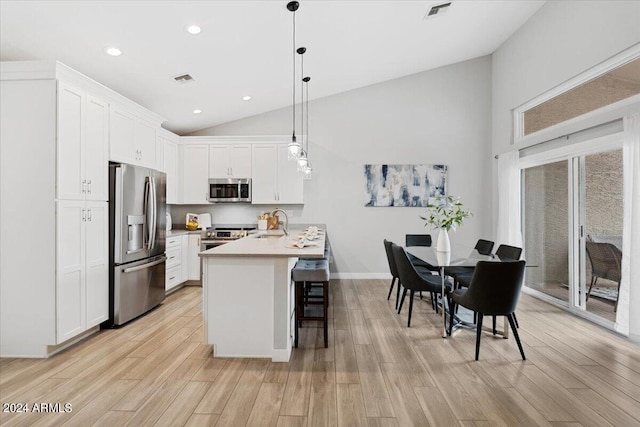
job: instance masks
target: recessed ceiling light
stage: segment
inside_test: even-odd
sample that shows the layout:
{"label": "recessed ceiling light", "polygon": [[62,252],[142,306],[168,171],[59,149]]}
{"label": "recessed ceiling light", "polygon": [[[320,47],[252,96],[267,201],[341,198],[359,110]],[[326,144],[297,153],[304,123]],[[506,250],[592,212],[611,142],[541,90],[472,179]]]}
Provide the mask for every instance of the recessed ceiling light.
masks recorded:
{"label": "recessed ceiling light", "polygon": [[187,27],[187,32],[188,32],[193,35],[196,35],[200,33],[201,32],[201,28],[199,26],[195,25],[191,25]]}
{"label": "recessed ceiling light", "polygon": [[248,101],[252,99],[251,96],[250,96],[246,95],[248,96],[243,96],[242,99],[244,101]]}
{"label": "recessed ceiling light", "polygon": [[203,111],[199,109],[198,109],[194,109],[193,112],[195,114],[199,114]]}
{"label": "recessed ceiling light", "polygon": [[119,56],[122,54],[121,50],[115,47],[109,47],[105,49],[105,51],[108,55],[115,56]]}

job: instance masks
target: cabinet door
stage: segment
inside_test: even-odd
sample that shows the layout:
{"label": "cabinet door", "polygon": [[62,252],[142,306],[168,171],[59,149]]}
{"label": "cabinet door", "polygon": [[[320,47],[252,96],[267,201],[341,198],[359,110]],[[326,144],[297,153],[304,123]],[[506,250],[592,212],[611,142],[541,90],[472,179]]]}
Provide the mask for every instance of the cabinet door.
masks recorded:
{"label": "cabinet door", "polygon": [[140,120],[136,120],[135,125],[134,140],[134,144],[136,148],[136,158],[137,160],[136,164],[154,169],[156,168],[156,131],[155,127]]}
{"label": "cabinet door", "polygon": [[109,283],[108,228],[108,202],[103,202],[86,202],[85,241],[86,301],[86,329],[96,325],[108,319],[109,311]]}
{"label": "cabinet door", "polygon": [[232,145],[230,148],[230,166],[231,176],[235,178],[252,178],[252,161],[251,163],[252,154],[251,145]]}
{"label": "cabinet door", "polygon": [[287,144],[278,145],[278,166],[277,171],[278,175],[277,179],[278,189],[277,199],[280,204],[303,204],[303,174],[297,171],[297,162],[288,160]]}
{"label": "cabinet door", "polygon": [[252,204],[271,204],[277,202],[276,194],[277,192],[276,183],[278,155],[278,150],[276,145],[259,145],[257,144],[252,146]]}
{"label": "cabinet door", "polygon": [[85,139],[84,145],[86,149],[84,158],[85,162],[85,171],[84,176],[87,181],[86,189],[86,200],[108,201],[108,121],[109,115],[108,108],[108,104],[88,94],[86,102]]}
{"label": "cabinet door", "polygon": [[135,118],[129,114],[111,106],[109,121],[109,144],[110,150],[109,159],[113,161],[132,163],[136,163],[136,148],[134,144],[135,124]]}
{"label": "cabinet door", "polygon": [[174,204],[178,203],[178,171],[177,167],[178,157],[177,152],[178,150],[177,145],[167,140],[163,140],[163,169],[167,175],[166,180],[166,202],[169,204]]}
{"label": "cabinet door", "polygon": [[[58,124],[57,147],[57,198],[68,200],[83,200],[85,187],[83,183],[84,167],[83,159],[84,155],[83,138],[83,100],[85,96],[83,92],[60,82],[58,86]],[[32,156],[38,153],[31,153]]]}
{"label": "cabinet door", "polygon": [[200,235],[196,234],[189,234],[188,237],[188,243],[188,280],[201,280],[200,273],[200,259],[198,255],[200,251]]}
{"label": "cabinet door", "polygon": [[230,147],[225,145],[209,145],[209,178],[227,178],[231,176],[230,155]]}
{"label": "cabinet door", "polygon": [[208,204],[208,145],[185,145],[184,150],[183,163],[182,167],[183,173],[183,203],[188,204]]}
{"label": "cabinet door", "polygon": [[58,344],[71,338],[85,330],[85,289],[84,285],[86,272],[85,267],[85,229],[84,225],[86,214],[85,203],[81,201],[61,201],[56,203],[57,217],[57,259],[56,302],[56,339]]}
{"label": "cabinet door", "polygon": [[181,279],[180,281],[181,283],[189,280],[189,267],[188,256],[189,254],[188,249],[189,239],[189,235],[182,235],[181,238]]}

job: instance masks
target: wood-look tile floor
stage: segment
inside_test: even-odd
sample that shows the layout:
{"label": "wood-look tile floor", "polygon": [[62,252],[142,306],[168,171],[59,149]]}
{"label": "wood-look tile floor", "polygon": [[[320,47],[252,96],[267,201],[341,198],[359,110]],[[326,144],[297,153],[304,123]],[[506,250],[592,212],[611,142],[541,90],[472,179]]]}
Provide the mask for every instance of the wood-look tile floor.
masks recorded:
{"label": "wood-look tile floor", "polygon": [[474,361],[475,331],[461,330],[445,341],[440,336],[440,320],[426,300],[416,300],[411,328],[406,327],[406,308],[400,316],[393,310],[394,301],[386,301],[388,282],[377,280],[333,280],[331,286],[329,349],[323,348],[322,329],[304,328],[301,337],[301,347],[294,351],[289,364],[257,359],[211,359],[209,346],[203,344],[199,288],[187,287],[168,297],[161,307],[123,328],[103,331],[62,353],[45,360],[0,359],[0,400],[4,403],[71,403],[72,413],[0,413],[0,424],[10,426],[117,426],[121,425],[198,426],[444,426],[635,426],[640,425],[640,348],[617,336],[524,294],[517,309],[527,361],[522,361],[513,338],[507,340],[484,333],[479,362]]}

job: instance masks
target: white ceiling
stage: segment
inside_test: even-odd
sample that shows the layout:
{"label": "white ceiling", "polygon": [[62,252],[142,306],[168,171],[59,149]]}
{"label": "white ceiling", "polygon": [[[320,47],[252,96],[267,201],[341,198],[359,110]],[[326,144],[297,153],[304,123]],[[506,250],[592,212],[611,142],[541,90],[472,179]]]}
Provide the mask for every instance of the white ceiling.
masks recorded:
{"label": "white ceiling", "polygon": [[[4,61],[19,60],[58,60],[168,119],[164,127],[180,134],[292,105],[292,13],[286,10],[286,1],[2,1],[0,5],[0,59]],[[543,5],[545,1],[455,1],[444,16],[423,20],[430,7],[445,1],[350,1],[302,0],[297,15],[297,46],[306,46],[305,74],[312,77],[309,89],[311,99],[333,94],[492,53]],[[196,82],[184,85],[177,84],[171,77],[185,73],[191,74]],[[117,46],[124,53],[119,57],[110,57],[102,51],[108,46]],[[202,26],[202,33],[194,37],[184,30],[190,23]],[[250,102],[241,101],[243,95],[253,96]],[[196,107],[204,112],[198,115],[191,113]]]}

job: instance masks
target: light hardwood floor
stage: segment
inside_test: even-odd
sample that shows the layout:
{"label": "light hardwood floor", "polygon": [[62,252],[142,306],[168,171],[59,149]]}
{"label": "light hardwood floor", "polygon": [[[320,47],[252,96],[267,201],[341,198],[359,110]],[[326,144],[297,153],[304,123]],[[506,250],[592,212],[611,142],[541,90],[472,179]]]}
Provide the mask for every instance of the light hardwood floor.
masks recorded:
{"label": "light hardwood floor", "polygon": [[379,280],[332,280],[331,289],[329,349],[323,347],[322,328],[303,328],[300,345],[288,364],[256,359],[212,359],[209,347],[203,344],[199,288],[188,287],[170,296],[161,307],[121,329],[104,331],[47,360],[0,359],[0,400],[4,403],[72,403],[71,413],[0,413],[0,424],[10,426],[89,426],[148,425],[171,426],[305,426],[328,425],[351,426],[581,426],[640,426],[640,349],[619,337],[524,294],[517,310],[527,362],[522,361],[513,338],[507,340],[484,333],[479,363],[474,361],[475,331],[461,330],[445,341],[440,336],[440,317],[435,315],[426,299],[415,303],[411,329],[406,327],[406,311],[398,316],[393,309],[393,301],[386,301],[388,282]]}

